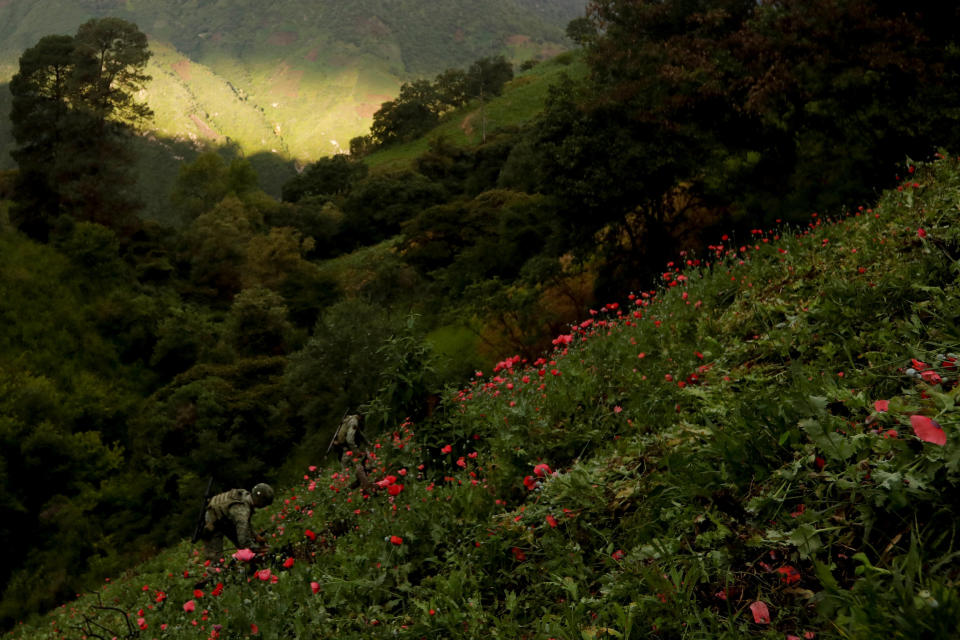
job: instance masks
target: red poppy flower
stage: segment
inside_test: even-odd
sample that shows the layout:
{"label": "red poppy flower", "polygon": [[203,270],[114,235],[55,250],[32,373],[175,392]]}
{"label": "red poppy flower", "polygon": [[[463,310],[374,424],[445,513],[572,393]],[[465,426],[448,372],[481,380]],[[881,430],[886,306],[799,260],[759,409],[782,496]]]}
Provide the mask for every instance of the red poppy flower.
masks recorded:
{"label": "red poppy flower", "polygon": [[946,435],[942,427],[935,421],[925,416],[919,415],[913,415],[910,419],[913,430],[916,436],[922,440],[928,442],[941,446],[945,445],[947,440]]}
{"label": "red poppy flower", "polygon": [[534,474],[540,477],[544,477],[552,472],[549,466],[545,463],[541,463],[534,466]]}
{"label": "red poppy flower", "polygon": [[387,491],[390,496],[395,496],[399,494],[403,489],[404,485],[400,484],[393,484],[388,487]]}
{"label": "red poppy flower", "polygon": [[311,589],[313,594],[317,594],[320,590],[320,585],[317,581],[313,581],[310,583]]}
{"label": "red poppy flower", "polygon": [[304,535],[312,541],[316,539],[316,535],[312,530],[308,529],[304,530]]}
{"label": "red poppy flower", "polygon": [[390,542],[395,545],[402,545],[403,541],[402,537],[394,535],[390,535]]}
{"label": "red poppy flower", "polygon": [[546,517],[546,521],[551,528],[556,528],[557,524],[556,520],[553,516],[548,514]]}
{"label": "red poppy flower", "polygon": [[288,557],[283,563],[283,567],[288,569],[294,566],[296,560],[292,557]]}
{"label": "red poppy flower", "polygon": [[793,584],[800,581],[801,576],[798,570],[790,565],[786,565],[777,569],[777,572],[781,574],[781,580],[787,584]]}
{"label": "red poppy flower", "polygon": [[523,483],[528,490],[534,490],[538,485],[538,483],[534,477],[529,475],[524,477]]}
{"label": "red poppy flower", "polygon": [[889,408],[889,400],[877,400],[874,404],[875,410],[878,412],[887,412]]}
{"label": "red poppy flower", "polygon": [[441,450],[441,453],[445,454],[449,454],[452,450],[452,446],[448,444],[449,445],[445,445]]}

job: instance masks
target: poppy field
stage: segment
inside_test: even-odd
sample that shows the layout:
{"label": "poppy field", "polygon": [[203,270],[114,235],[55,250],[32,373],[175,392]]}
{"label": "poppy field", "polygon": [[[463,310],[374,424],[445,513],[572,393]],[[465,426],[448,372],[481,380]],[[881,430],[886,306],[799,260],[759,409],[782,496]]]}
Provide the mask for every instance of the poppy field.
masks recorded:
{"label": "poppy field", "polygon": [[681,255],[663,268],[659,281],[585,313],[582,320],[554,339],[554,350],[533,361],[507,355],[489,371],[478,371],[466,387],[449,389],[437,412],[421,423],[402,422],[346,455],[364,465],[372,487],[364,492],[352,465],[318,454],[297,485],[279,489],[273,506],[257,513],[253,525],[266,533],[268,551],[230,550],[221,563],[206,564],[196,544],[166,549],[48,614],[20,623],[7,638],[211,638],[502,638],[530,640],[628,638],[951,638],[960,634],[959,550],[960,438],[957,403],[960,374],[960,225],[960,161],[942,157],[932,163],[905,163],[898,187],[833,217],[814,213],[807,224],[718,238],[706,253]]}

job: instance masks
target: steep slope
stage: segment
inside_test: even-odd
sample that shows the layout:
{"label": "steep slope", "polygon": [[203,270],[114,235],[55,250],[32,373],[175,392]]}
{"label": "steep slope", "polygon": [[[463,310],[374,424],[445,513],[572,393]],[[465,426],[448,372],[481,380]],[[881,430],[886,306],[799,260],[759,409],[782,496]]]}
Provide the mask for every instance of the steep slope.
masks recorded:
{"label": "steep slope", "polygon": [[376,489],[365,494],[339,464],[304,469],[303,483],[287,489],[256,524],[265,528],[272,550],[250,563],[228,557],[224,566],[206,566],[185,542],[32,625],[17,627],[13,639],[150,634],[168,638],[286,637],[309,638],[528,638],[955,637],[960,627],[955,538],[960,481],[958,285],[960,161],[943,160],[920,168],[874,207],[861,206],[831,220],[813,214],[808,225],[720,238],[704,256],[685,255],[664,267],[662,283],[595,310],[555,340],[556,350],[533,363],[510,357],[447,398],[443,409],[423,425],[399,424],[360,452]]}

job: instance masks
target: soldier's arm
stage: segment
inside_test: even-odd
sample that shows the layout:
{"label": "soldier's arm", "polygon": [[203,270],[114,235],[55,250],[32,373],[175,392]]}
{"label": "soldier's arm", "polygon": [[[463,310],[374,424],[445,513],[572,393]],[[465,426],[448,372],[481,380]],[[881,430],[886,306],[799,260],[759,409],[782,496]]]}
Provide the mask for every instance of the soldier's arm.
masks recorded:
{"label": "soldier's arm", "polygon": [[251,525],[252,510],[247,504],[234,504],[230,510],[231,516],[234,521],[236,527],[238,548],[255,548],[257,545]]}

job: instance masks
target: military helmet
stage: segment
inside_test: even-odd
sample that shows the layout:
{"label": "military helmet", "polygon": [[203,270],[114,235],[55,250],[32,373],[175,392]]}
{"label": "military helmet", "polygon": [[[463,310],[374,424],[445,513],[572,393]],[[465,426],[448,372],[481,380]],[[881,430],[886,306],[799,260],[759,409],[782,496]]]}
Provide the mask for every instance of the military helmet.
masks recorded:
{"label": "military helmet", "polygon": [[272,504],[274,496],[273,489],[268,484],[260,483],[253,487],[251,493],[254,505],[258,507],[265,507]]}

